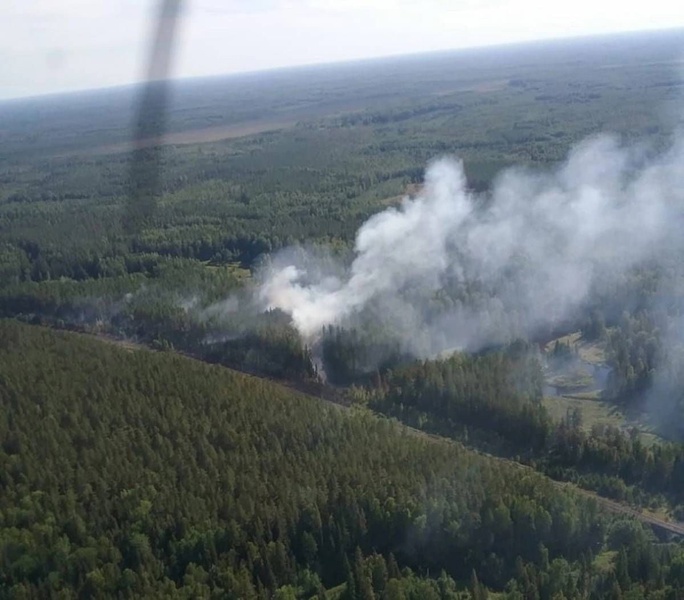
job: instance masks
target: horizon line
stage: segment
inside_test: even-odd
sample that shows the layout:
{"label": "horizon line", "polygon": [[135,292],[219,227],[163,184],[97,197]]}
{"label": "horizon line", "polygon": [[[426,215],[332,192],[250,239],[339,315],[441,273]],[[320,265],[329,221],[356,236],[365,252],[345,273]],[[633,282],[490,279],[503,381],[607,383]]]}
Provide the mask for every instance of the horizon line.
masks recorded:
{"label": "horizon line", "polygon": [[[171,77],[162,81],[172,84],[185,84],[204,80],[223,79],[244,76],[254,76],[281,73],[291,71],[303,71],[313,68],[335,68],[387,61],[392,59],[399,60],[473,51],[492,50],[523,47],[544,44],[552,44],[634,36],[639,34],[648,35],[670,34],[680,32],[684,33],[684,26],[677,27],[617,31],[563,36],[554,38],[535,38],[506,42],[446,48],[407,53],[397,53],[331,61],[312,62],[220,73]],[[38,101],[85,94],[121,91],[122,92],[145,86],[153,80],[141,79],[136,81],[98,87],[87,87],[18,96],[0,97],[0,105],[21,101]],[[684,41],[682,45],[684,52]]]}

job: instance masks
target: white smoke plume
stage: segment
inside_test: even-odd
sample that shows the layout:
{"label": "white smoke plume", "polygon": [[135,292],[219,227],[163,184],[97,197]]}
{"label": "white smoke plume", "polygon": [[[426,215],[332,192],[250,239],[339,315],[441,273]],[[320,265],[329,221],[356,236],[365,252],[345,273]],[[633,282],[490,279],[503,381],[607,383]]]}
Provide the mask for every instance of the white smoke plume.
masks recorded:
{"label": "white smoke plume", "polygon": [[513,169],[502,172],[489,195],[479,196],[468,190],[461,162],[446,158],[429,165],[421,193],[414,199],[406,198],[399,208],[390,208],[370,218],[357,232],[354,260],[348,268],[327,269],[309,256],[294,258],[291,252],[275,258],[262,277],[259,298],[264,308],[277,308],[289,314],[304,338],[315,339],[327,324],[346,325],[365,315],[394,331],[404,347],[423,357],[450,348],[475,348],[518,335],[528,335],[572,317],[598,283],[606,285],[635,264],[657,257],[677,243],[684,197],[684,154],[682,144],[675,144],[666,152],[654,157],[642,149],[624,147],[614,137],[602,136],[587,140],[573,149],[564,165],[550,173]]}

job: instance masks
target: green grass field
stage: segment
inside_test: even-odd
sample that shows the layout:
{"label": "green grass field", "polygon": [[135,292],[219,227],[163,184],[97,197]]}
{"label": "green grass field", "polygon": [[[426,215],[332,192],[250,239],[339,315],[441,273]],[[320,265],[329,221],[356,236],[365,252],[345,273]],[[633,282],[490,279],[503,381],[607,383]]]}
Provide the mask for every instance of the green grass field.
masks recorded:
{"label": "green grass field", "polygon": [[556,342],[567,345],[572,349],[576,351],[580,359],[592,365],[600,365],[606,363],[605,342],[590,342],[582,338],[581,332],[573,332],[573,333],[558,337],[546,344],[545,349],[547,352],[551,352]]}
{"label": "green grass field", "polygon": [[[595,426],[611,426],[627,429],[637,428],[644,442],[651,444],[663,441],[655,432],[655,427],[648,422],[648,416],[636,410],[628,410],[604,398],[602,388],[590,373],[594,367],[606,365],[606,344],[602,341],[586,341],[578,331],[552,340],[544,348],[549,355],[557,343],[568,346],[573,354],[574,365],[570,368],[559,371],[550,370],[546,375],[547,388],[556,389],[555,393],[548,393],[542,401],[553,419],[559,421],[575,410],[581,410],[583,427],[588,433]],[[576,391],[583,388],[587,390]]]}
{"label": "green grass field", "polygon": [[550,396],[544,397],[543,402],[551,417],[555,420],[562,420],[568,413],[577,409],[581,410],[583,427],[586,431],[590,431],[594,425],[608,425],[626,429],[637,428],[643,442],[650,444],[662,442],[662,438],[654,433],[654,427],[647,422],[643,416],[625,414],[618,406],[600,398],[600,393],[579,394],[568,397]]}

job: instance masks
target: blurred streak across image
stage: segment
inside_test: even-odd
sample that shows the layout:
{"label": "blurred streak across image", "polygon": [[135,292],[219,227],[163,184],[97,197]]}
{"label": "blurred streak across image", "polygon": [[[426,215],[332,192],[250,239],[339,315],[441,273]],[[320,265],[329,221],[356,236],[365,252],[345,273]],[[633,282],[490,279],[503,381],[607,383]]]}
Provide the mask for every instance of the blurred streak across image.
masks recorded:
{"label": "blurred streak across image", "polygon": [[178,24],[184,0],[160,0],[157,15],[153,25],[152,43],[149,49],[145,83],[142,88],[134,131],[133,148],[131,163],[130,193],[122,224],[125,231],[135,233],[150,220],[154,212],[160,184],[161,148],[166,130],[170,69],[177,36]]}

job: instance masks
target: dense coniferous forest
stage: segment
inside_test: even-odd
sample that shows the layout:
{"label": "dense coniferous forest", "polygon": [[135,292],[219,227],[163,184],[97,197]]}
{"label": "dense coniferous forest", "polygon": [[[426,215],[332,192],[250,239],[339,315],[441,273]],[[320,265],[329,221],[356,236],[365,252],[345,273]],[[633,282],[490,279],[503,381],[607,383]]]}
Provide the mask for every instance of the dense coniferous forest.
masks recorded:
{"label": "dense coniferous forest", "polygon": [[[680,587],[678,565],[684,556],[675,544],[659,544],[639,525],[602,514],[594,502],[557,487],[539,474],[468,451],[458,444],[427,438],[360,410],[344,410],[260,380],[169,353],[127,349],[81,336],[3,321],[0,356],[2,497],[0,533],[2,548],[2,593],[9,597],[127,595],[262,597],[327,597],[327,591],[341,585],[346,598],[486,597],[486,587],[505,591],[505,597],[603,597],[607,590],[650,590]],[[602,568],[597,558],[616,555],[614,568]]]}
{"label": "dense coniferous forest", "polygon": [[617,427],[594,425],[589,432],[583,428],[581,411],[571,411],[560,421],[553,421],[541,401],[540,369],[533,359],[526,358],[527,366],[512,358],[510,351],[479,357],[460,355],[441,361],[428,361],[388,371],[365,389],[355,391],[355,400],[415,427],[454,438],[499,454],[516,457],[557,479],[571,481],[607,497],[641,506],[659,505],[666,500],[681,515],[684,502],[684,445],[672,443],[645,444],[635,429],[627,432]]}
{"label": "dense coniferous forest", "polygon": [[[629,269],[614,286],[593,288],[578,317],[538,330],[528,340],[502,334],[504,342],[470,353],[461,348],[420,360],[370,316],[352,326],[327,325],[314,339],[303,340],[289,316],[254,301],[260,275],[282,251],[318,253],[347,266],[353,256],[354,235],[367,217],[420,192],[426,164],[443,154],[462,157],[469,186],[486,205],[492,184],[503,167],[551,169],[584,137],[609,130],[654,152],[670,144],[681,100],[680,31],[452,53],[173,84],[165,145],[130,154],[138,88],[0,103],[0,598],[178,597],[195,598],[465,599],[678,598],[684,594],[684,549],[677,538],[608,509],[606,497],[665,521],[684,521],[684,467],[681,323],[684,279],[677,256]],[[478,303],[485,293],[478,282],[447,281],[438,293],[426,293],[430,310]],[[153,190],[140,221],[131,202],[135,188]]]}

